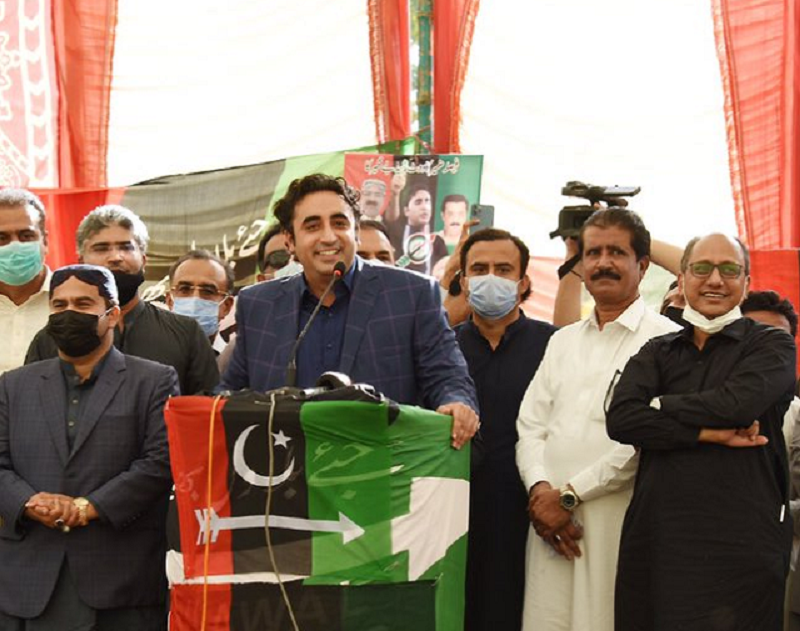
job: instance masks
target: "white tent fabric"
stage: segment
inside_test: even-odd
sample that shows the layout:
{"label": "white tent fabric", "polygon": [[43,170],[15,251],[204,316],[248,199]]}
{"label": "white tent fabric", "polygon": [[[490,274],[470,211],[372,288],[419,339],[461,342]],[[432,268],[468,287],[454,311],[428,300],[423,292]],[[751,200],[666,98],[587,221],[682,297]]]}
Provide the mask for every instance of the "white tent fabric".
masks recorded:
{"label": "white tent fabric", "polygon": [[199,171],[373,144],[375,131],[370,61],[367,3],[362,0],[340,0],[334,3],[321,0],[225,0],[119,0],[109,127],[108,185],[124,185],[166,174]]}
{"label": "white tent fabric", "polygon": [[640,212],[654,237],[681,246],[694,235],[717,230],[735,234],[734,208],[729,175],[722,90],[710,4],[693,0],[603,0],[542,0],[526,3],[483,2],[478,15],[462,101],[461,151],[486,155],[481,203],[497,205],[496,223],[513,231],[526,240],[535,256],[563,256],[564,245],[547,237],[556,227],[559,208],[580,202],[559,196],[562,185],[570,179],[602,185],[639,185],[643,190],[629,205]]}

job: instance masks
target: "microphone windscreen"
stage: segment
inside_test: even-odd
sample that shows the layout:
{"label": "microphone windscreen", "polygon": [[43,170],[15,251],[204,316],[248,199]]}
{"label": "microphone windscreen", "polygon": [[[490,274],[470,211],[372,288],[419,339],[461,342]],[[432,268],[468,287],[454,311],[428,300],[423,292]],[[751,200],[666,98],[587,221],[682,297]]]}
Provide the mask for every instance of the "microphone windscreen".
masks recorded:
{"label": "microphone windscreen", "polygon": [[336,278],[341,278],[345,274],[346,270],[346,264],[342,261],[340,261],[335,264],[333,272]]}

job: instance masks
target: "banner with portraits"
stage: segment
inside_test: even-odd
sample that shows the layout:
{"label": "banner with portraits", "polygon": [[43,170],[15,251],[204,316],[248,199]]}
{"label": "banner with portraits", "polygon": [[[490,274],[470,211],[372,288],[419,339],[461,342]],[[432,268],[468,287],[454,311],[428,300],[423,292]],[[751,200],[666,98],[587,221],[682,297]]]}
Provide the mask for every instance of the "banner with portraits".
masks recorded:
{"label": "banner with portraits", "polygon": [[440,277],[447,259],[457,245],[464,223],[470,219],[472,206],[480,202],[481,179],[484,156],[472,155],[401,155],[366,153],[347,153],[345,157],[345,180],[360,190],[362,218],[383,223],[394,248],[397,264],[408,269]]}

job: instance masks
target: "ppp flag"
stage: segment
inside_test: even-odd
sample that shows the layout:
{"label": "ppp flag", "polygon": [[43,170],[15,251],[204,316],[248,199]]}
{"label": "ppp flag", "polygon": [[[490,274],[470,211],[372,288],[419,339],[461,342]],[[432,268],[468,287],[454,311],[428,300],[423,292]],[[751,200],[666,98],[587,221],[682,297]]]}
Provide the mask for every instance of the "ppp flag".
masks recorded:
{"label": "ppp flag", "polygon": [[[463,627],[463,589],[469,497],[469,453],[450,449],[450,418],[417,408],[383,402],[342,400],[308,401],[245,392],[219,401],[205,397],[172,398],[166,410],[176,494],[179,543],[175,542],[168,556],[168,572],[172,588],[171,629],[204,629],[218,631],[293,628],[277,582],[277,571],[285,584],[294,613],[302,629],[454,631]],[[268,522],[275,565],[270,560],[265,527]],[[268,432],[272,435],[273,470],[270,478]],[[272,498],[268,517],[264,509],[270,486]]]}

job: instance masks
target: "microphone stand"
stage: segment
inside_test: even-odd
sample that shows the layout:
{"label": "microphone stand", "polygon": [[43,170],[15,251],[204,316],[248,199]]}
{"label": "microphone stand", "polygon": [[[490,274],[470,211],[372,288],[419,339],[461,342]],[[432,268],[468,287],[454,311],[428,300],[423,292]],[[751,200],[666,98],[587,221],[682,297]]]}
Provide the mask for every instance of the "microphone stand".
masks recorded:
{"label": "microphone stand", "polygon": [[339,260],[334,267],[333,276],[319,300],[309,319],[299,335],[293,347],[286,373],[286,387],[291,388],[295,387],[297,370],[296,359],[298,350],[300,345],[321,308],[325,299],[329,294],[335,285],[343,276],[346,270],[345,264]]}

